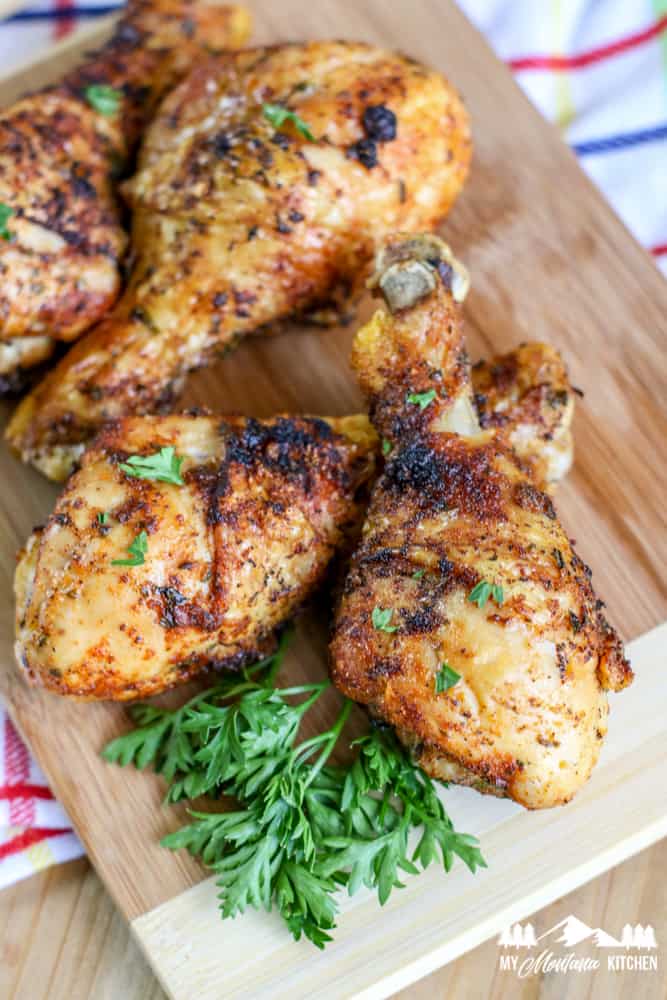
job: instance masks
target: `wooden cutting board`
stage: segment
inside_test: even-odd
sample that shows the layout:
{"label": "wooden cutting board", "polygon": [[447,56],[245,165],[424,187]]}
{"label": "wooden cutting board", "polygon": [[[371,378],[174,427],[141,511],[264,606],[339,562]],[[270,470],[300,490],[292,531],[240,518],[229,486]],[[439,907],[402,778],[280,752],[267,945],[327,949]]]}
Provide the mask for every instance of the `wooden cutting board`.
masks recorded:
{"label": "wooden cutting board", "polygon": [[[27,688],[13,663],[12,580],[16,550],[51,508],[56,489],[20,464],[3,448],[0,454],[1,689],[12,713],[69,814],[110,893],[135,930],[166,990],[175,997],[386,995],[494,933],[506,921],[522,917],[667,833],[665,781],[667,718],[664,672],[667,629],[655,631],[630,647],[638,677],[635,687],[613,700],[610,737],[593,780],[571,806],[540,815],[460,789],[447,792],[447,802],[461,827],[480,833],[491,868],[473,879],[461,865],[446,879],[437,871],[415,879],[382,910],[362,894],[346,905],[335,944],[319,955],[308,943],[294,944],[273,915],[251,915],[222,925],[217,918],[214,886],[194,860],[161,850],[157,840],[180,823],[182,812],[161,808],[162,785],[155,777],[105,765],[97,755],[104,742],[127,726],[125,710],[116,706],[74,704]],[[667,285],[645,252],[633,240],[579,168],[572,154],[522,95],[509,74],[454,5],[443,0],[325,0],[309,5],[297,0],[253,0],[257,43],[318,36],[360,39],[399,48],[447,72],[466,98],[473,121],[475,156],[471,180],[442,233],[472,272],[473,287],[465,306],[472,357],[510,348],[523,339],[545,339],[563,350],[575,384],[586,392],[575,417],[576,465],[557,497],[559,510],[608,605],[609,615],[627,641],[643,634],[667,618],[663,579],[667,556],[664,503],[665,436]],[[185,401],[262,416],[281,411],[340,414],[357,411],[362,403],[346,364],[353,328],[327,331],[293,330],[273,339],[247,341],[231,358],[191,381]],[[282,677],[314,679],[325,674],[326,614],[314,613],[303,620]],[[0,85],[0,104],[55,78],[92,44],[89,31],[85,39]]]}

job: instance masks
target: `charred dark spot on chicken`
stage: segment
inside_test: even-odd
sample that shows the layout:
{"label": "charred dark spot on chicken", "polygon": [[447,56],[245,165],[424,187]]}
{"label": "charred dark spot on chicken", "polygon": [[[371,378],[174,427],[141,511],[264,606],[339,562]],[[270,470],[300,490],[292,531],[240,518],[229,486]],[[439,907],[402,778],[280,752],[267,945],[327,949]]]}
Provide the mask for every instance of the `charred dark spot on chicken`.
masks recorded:
{"label": "charred dark spot on chicken", "polygon": [[361,139],[348,147],[346,154],[348,158],[356,160],[369,171],[378,164],[378,155],[376,143],[370,139]]}
{"label": "charred dark spot on chicken", "polygon": [[373,105],[365,108],[362,119],[363,127],[368,139],[378,142],[388,142],[396,139],[397,129],[396,115],[388,108],[382,105]]}

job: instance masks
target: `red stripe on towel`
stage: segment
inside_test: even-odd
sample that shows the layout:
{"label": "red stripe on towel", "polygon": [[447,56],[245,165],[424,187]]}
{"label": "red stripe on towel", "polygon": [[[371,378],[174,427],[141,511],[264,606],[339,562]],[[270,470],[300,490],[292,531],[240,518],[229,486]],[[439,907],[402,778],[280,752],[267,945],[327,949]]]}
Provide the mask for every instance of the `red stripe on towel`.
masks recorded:
{"label": "red stripe on towel", "polygon": [[583,68],[609,58],[626,52],[659,36],[667,27],[667,14],[647,28],[602,46],[571,56],[527,56],[508,60],[508,64],[514,71],[535,70],[541,70],[564,71]]}
{"label": "red stripe on towel", "polygon": [[[4,729],[4,745],[6,780],[7,784],[12,785],[23,783],[28,779],[30,770],[30,761],[28,751],[9,718],[6,718]],[[10,800],[9,811],[9,820],[11,825],[22,826],[29,826],[34,822],[35,814],[34,802],[24,797]]]}
{"label": "red stripe on towel", "polygon": [[[61,17],[56,20],[54,24],[53,33],[55,40],[61,40],[71,34],[74,28],[76,21],[74,14],[70,17]],[[73,0],[55,0],[55,9],[62,11],[66,11],[73,8]]]}
{"label": "red stripe on towel", "polygon": [[20,852],[43,841],[52,837],[60,836],[72,832],[68,829],[64,828],[48,828],[38,829],[32,828],[25,831],[3,844],[0,844],[0,861],[12,855]]}
{"label": "red stripe on towel", "polygon": [[24,783],[16,783],[18,784],[4,785],[0,786],[0,800],[25,799],[39,799],[52,800],[54,797],[49,788],[42,786]]}

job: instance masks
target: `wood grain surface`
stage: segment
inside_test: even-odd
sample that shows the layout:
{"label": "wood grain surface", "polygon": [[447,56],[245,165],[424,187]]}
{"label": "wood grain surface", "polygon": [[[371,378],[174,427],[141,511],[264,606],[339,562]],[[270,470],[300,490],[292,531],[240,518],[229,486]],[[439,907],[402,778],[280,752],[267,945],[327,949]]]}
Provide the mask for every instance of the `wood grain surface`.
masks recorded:
{"label": "wood grain surface", "polygon": [[[310,6],[294,0],[255,0],[256,42],[328,36],[362,39],[399,48],[444,70],[463,92],[471,113],[476,151],[470,184],[441,232],[472,272],[473,289],[465,305],[472,357],[509,348],[524,338],[548,340],[565,353],[574,381],[586,391],[575,420],[576,465],[557,497],[561,517],[577,539],[579,552],[592,566],[598,590],[608,604],[609,615],[626,639],[638,635],[667,617],[663,581],[667,547],[663,508],[665,363],[667,291],[663,278],[580,170],[571,153],[521,94],[511,77],[452,3],[441,0],[363,0],[323,0]],[[99,747],[127,724],[123,708],[77,705],[28,689],[13,665],[11,585],[16,549],[49,511],[56,490],[3,451],[0,457],[0,552],[2,692],[85,843],[91,858],[126,918],[137,918],[202,879],[202,870],[187,858],[167,854],[157,846],[158,837],[178,820],[159,808],[161,789],[152,777],[105,766],[98,758]],[[277,338],[248,340],[229,360],[192,380],[186,398],[225,412],[237,410],[264,417],[278,410],[338,414],[357,410],[362,403],[346,366],[353,328],[332,331],[292,330]],[[291,678],[324,674],[325,613],[306,618],[285,672]],[[8,103],[18,91],[53,78],[78,55],[76,45],[0,87],[0,102]]]}
{"label": "wood grain surface", "polygon": [[[0,995],[7,1000],[164,1000],[165,996],[125,922],[90,865],[82,860],[53,868],[0,893]],[[667,967],[663,964],[656,974],[646,975],[633,972],[612,973],[603,968],[596,972],[520,980],[512,973],[498,968],[499,949],[494,938],[395,995],[397,1000],[627,1000],[662,1000],[667,994]],[[667,941],[667,917],[662,880],[655,875],[667,869],[667,841],[663,841],[537,913],[532,920],[538,935],[572,912],[591,926],[619,927],[627,920],[653,924],[658,942]]]}

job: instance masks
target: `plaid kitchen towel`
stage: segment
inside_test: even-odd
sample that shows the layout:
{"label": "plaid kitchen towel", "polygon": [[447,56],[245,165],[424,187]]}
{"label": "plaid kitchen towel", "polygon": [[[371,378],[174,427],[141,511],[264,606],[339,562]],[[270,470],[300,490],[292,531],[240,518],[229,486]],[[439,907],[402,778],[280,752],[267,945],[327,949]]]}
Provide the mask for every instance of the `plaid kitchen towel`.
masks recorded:
{"label": "plaid kitchen towel", "polygon": [[[593,180],[597,183],[635,237],[651,252],[660,268],[667,274],[667,0],[459,0],[460,5],[514,72],[520,85],[547,118],[556,123]],[[66,817],[12,725],[0,707],[0,888],[52,863],[77,857],[82,851]],[[41,0],[0,23],[0,78],[32,61],[54,43],[67,37],[80,24],[111,12],[119,6],[98,0]]]}
{"label": "plaid kitchen towel", "polygon": [[45,779],[6,714],[0,710],[0,890],[7,885],[50,865],[77,857],[82,853],[82,847],[71,829],[67,815],[51,793]]}

